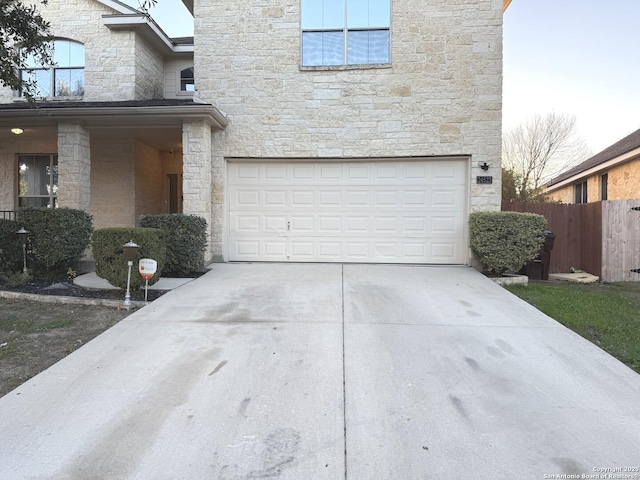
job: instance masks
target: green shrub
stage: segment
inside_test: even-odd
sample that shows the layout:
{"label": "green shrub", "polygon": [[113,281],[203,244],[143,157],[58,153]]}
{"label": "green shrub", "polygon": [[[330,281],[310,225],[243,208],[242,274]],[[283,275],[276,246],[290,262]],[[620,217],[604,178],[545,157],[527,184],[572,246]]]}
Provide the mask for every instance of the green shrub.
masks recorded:
{"label": "green shrub", "polygon": [[96,264],[96,274],[113,285],[125,289],[127,284],[127,261],[124,255],[123,246],[131,240],[140,246],[137,256],[132,267],[131,282],[131,288],[135,290],[145,285],[145,282],[139,274],[138,267],[139,259],[148,258],[156,260],[158,264],[157,271],[153,278],[148,283],[153,284],[159,280],[165,261],[166,248],[163,238],[164,233],[161,229],[145,228],[106,228],[96,230],[93,235],[92,244],[93,253]]}
{"label": "green shrub", "polygon": [[15,272],[21,269],[23,258],[22,245],[20,240],[16,234],[20,227],[18,223],[12,220],[4,219],[0,219],[0,272],[7,272],[5,273]]}
{"label": "green shrub", "polygon": [[48,276],[63,276],[69,267],[73,265],[81,258],[89,245],[93,228],[91,215],[82,210],[63,208],[28,208],[18,211],[18,223],[29,231],[30,253],[35,270],[44,273]]}
{"label": "green shrub", "polygon": [[164,272],[166,276],[182,277],[194,272],[202,272],[204,265],[204,254],[206,246],[206,233],[207,223],[203,218],[195,216],[179,214],[164,214],[160,215],[145,215],[140,218],[142,227],[158,228],[164,231],[167,250]]}
{"label": "green shrub", "polygon": [[517,271],[528,261],[534,259],[539,252],[544,240],[544,232],[546,221],[542,215],[514,212],[473,212],[469,219],[471,249],[483,266],[485,271],[500,274],[508,270]]}

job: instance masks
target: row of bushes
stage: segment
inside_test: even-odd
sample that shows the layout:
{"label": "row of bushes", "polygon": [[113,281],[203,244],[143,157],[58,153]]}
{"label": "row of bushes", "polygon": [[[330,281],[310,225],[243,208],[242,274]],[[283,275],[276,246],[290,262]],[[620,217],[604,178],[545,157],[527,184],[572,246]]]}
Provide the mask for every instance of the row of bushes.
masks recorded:
{"label": "row of bushes", "polygon": [[[151,282],[157,281],[161,273],[168,276],[185,276],[202,269],[206,244],[206,221],[199,217],[175,214],[157,215],[144,215],[141,219],[142,228],[112,228],[93,231],[91,215],[83,211],[71,209],[28,208],[20,211],[18,221],[0,220],[0,271],[11,272],[19,269],[22,262],[22,249],[15,232],[22,226],[29,231],[29,256],[32,270],[54,276],[59,276],[82,257],[88,247],[93,234],[93,252],[96,263],[96,273],[116,286],[125,288],[127,269],[123,248],[124,243],[133,241],[141,246],[137,258],[154,258],[158,263],[158,273]],[[512,212],[474,212],[469,217],[470,247],[486,271],[498,274],[508,270],[518,271],[526,262],[535,258],[544,241],[545,218],[541,215]],[[143,285],[143,281],[136,269],[132,277],[133,288]]]}
{"label": "row of bushes", "polygon": [[[131,240],[141,246],[137,258],[152,258],[158,261],[157,279],[161,273],[167,276],[185,276],[203,269],[206,244],[206,221],[199,217],[175,214],[159,215],[148,215],[141,217],[142,228],[112,228],[93,231],[92,216],[81,210],[70,209],[28,208],[19,211],[17,221],[0,219],[0,272],[14,272],[21,269],[23,259],[22,246],[15,232],[22,226],[29,231],[28,242],[28,266],[36,275],[59,279],[81,259],[91,242],[98,275],[117,286],[126,286],[126,272],[127,268],[122,246]],[[137,270],[132,281],[136,287],[142,282]]]}

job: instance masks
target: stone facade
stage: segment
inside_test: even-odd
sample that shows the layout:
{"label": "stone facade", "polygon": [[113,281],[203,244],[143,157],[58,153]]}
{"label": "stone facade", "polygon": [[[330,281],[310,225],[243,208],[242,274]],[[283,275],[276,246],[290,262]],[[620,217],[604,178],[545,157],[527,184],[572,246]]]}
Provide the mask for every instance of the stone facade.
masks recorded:
{"label": "stone facade", "polygon": [[[429,1],[393,0],[391,27],[391,64],[385,68],[350,68],[346,67],[304,68],[300,66],[300,2],[277,0],[251,2],[195,0],[195,63],[197,95],[204,101],[213,103],[230,116],[231,123],[226,130],[213,136],[213,159],[235,157],[301,159],[336,158],[389,158],[463,155],[471,157],[469,210],[500,210],[502,43],[502,0]],[[215,178],[213,203],[224,196],[224,181]],[[493,185],[476,185],[475,175],[493,175]],[[487,173],[477,165],[485,161],[493,165]],[[223,233],[219,224],[214,230],[214,236]]]}
{"label": "stone facade", "polygon": [[205,122],[185,122],[183,126],[183,185],[184,213],[203,217],[209,226],[207,251],[205,255],[208,260],[220,251],[222,246],[217,243],[213,244],[211,237],[212,209],[212,166],[211,127]]}
{"label": "stone facade", "polygon": [[91,168],[90,138],[88,132],[80,125],[76,123],[59,123],[58,128],[58,173],[59,183],[58,196],[59,206],[89,211],[90,204]]}
{"label": "stone facade", "polygon": [[[67,1],[51,1],[46,5],[38,4],[39,11],[50,23],[54,37],[70,39],[85,44],[85,91],[83,101],[112,101],[162,98],[163,88],[163,58],[132,30],[127,31],[111,30],[103,24],[102,16],[117,13],[97,1],[89,0]],[[0,88],[0,103],[10,102],[16,97],[14,92],[7,88]]]}

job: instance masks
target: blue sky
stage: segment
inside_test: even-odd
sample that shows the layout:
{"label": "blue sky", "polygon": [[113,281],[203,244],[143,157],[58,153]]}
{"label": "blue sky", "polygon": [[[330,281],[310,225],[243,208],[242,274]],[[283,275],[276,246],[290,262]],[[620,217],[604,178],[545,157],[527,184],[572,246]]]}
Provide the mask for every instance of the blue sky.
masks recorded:
{"label": "blue sky", "polygon": [[[578,130],[595,154],[640,127],[640,37],[637,26],[640,22],[640,0],[514,0],[504,16],[504,62],[503,121],[504,129],[510,128],[538,113],[543,115],[552,111],[576,115]],[[180,0],[160,0],[150,13],[169,36],[190,36],[193,31],[192,19]],[[138,6],[137,0],[125,0],[132,6]]]}
{"label": "blue sky", "polygon": [[576,115],[578,130],[595,154],[640,127],[640,38],[637,25],[640,21],[640,0],[514,0],[504,16],[504,54],[503,125],[506,130],[536,113],[545,114],[552,111]]}

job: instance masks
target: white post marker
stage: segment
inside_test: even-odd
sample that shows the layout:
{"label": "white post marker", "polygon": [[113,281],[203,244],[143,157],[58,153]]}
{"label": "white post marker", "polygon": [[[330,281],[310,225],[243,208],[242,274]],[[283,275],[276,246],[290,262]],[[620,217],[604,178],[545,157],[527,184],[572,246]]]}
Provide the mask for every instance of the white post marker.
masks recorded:
{"label": "white post marker", "polygon": [[153,277],[157,270],[157,261],[150,259],[145,258],[139,261],[139,272],[142,278],[146,280],[145,291],[145,302],[147,302],[148,284],[149,280]]}

